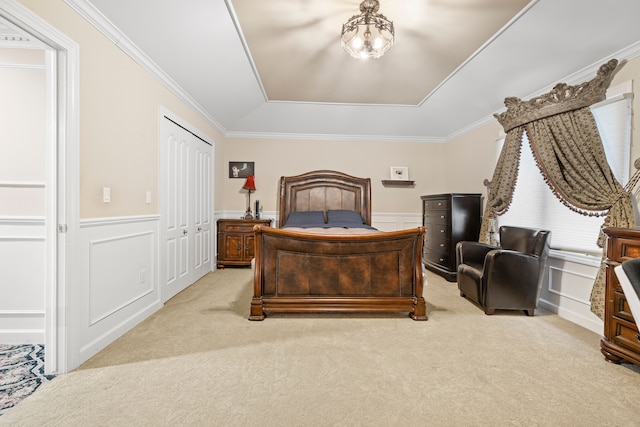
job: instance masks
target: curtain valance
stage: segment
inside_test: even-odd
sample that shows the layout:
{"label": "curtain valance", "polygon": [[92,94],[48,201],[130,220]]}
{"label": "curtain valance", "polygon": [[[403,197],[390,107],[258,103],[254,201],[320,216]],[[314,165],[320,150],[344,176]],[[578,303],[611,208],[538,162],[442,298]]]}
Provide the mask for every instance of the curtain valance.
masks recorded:
{"label": "curtain valance", "polygon": [[507,97],[504,102],[507,109],[504,113],[494,115],[507,133],[512,129],[530,122],[561,113],[575,110],[586,107],[606,99],[606,92],[614,76],[618,63],[617,59],[613,59],[599,67],[595,79],[573,86],[563,83],[559,83],[549,92],[526,101],[516,97]]}

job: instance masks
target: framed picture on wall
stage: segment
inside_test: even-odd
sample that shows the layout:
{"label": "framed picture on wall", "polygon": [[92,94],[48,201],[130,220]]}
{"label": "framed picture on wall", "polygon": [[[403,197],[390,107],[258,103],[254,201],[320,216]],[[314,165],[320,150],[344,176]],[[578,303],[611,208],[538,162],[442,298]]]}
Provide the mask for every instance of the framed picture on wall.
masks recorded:
{"label": "framed picture on wall", "polygon": [[254,162],[238,161],[229,162],[229,178],[245,178],[251,175],[254,175]]}
{"label": "framed picture on wall", "polygon": [[393,180],[409,180],[409,172],[408,167],[391,167],[390,170],[390,179]]}

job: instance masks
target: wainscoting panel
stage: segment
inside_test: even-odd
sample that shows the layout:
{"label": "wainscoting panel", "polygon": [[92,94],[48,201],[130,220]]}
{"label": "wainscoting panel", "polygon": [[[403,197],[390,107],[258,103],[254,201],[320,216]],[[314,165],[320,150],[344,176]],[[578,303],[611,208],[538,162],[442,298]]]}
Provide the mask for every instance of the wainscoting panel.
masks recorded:
{"label": "wainscoting panel", "polygon": [[589,299],[592,287],[598,270],[599,262],[596,258],[582,255],[574,255],[552,251],[547,264],[547,272],[541,293],[539,306],[544,309],[553,312],[566,319],[599,334],[603,334],[603,322],[591,312]]}
{"label": "wainscoting panel", "polygon": [[0,221],[0,288],[0,342],[12,344],[29,343],[45,343],[45,333],[45,220],[41,217],[2,217]]}
{"label": "wainscoting panel", "polygon": [[82,221],[80,237],[81,243],[81,308],[80,313],[81,331],[80,354],[81,362],[85,361],[127,331],[136,325],[162,306],[159,294],[158,272],[159,264],[159,216],[145,217],[112,218]]}
{"label": "wainscoting panel", "polygon": [[[153,291],[153,271],[148,271],[149,266],[153,264],[153,256],[155,241],[155,236],[153,232],[149,231],[100,240],[91,241],[89,248],[90,271],[89,292],[90,296],[89,313],[91,326],[131,304]],[[125,252],[131,255],[123,259],[118,255]]]}
{"label": "wainscoting panel", "polygon": [[418,227],[422,225],[422,219],[420,214],[389,214],[386,213],[382,214],[372,214],[372,226],[381,231],[396,231]]}

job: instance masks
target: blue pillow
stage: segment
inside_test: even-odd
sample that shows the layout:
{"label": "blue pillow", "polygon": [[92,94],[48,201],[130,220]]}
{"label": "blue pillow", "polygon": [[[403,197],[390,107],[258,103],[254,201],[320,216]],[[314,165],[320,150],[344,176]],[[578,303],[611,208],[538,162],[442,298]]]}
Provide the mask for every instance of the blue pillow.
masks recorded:
{"label": "blue pillow", "polygon": [[359,212],[348,210],[329,210],[327,213],[328,219],[326,224],[333,226],[340,226],[342,227],[352,225],[361,225],[366,223]]}
{"label": "blue pillow", "polygon": [[305,211],[303,212],[291,212],[288,216],[286,221],[283,227],[321,227],[325,225],[324,215],[324,211]]}

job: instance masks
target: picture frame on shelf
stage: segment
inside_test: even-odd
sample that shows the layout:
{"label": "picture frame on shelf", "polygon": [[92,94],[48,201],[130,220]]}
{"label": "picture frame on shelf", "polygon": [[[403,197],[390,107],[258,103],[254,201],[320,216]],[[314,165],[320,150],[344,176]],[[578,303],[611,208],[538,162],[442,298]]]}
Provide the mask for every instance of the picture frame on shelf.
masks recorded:
{"label": "picture frame on shelf", "polygon": [[249,176],[255,175],[254,170],[255,167],[254,162],[242,161],[229,161],[229,178],[246,178]]}
{"label": "picture frame on shelf", "polygon": [[394,167],[390,167],[390,180],[404,181],[408,181],[409,179],[409,171],[408,167],[402,167],[392,166]]}

